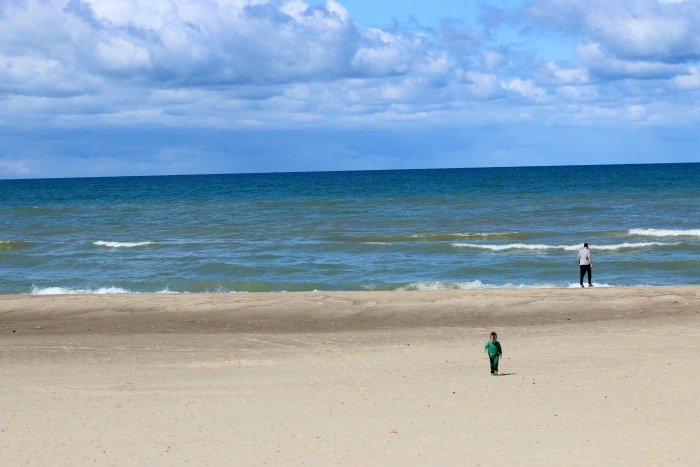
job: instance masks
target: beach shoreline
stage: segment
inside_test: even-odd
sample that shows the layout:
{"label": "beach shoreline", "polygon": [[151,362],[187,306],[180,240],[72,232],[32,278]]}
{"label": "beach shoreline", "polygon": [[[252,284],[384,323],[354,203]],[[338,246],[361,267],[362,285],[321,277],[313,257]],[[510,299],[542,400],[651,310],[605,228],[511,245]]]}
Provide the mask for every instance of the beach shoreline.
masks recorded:
{"label": "beach shoreline", "polygon": [[286,332],[361,330],[378,328],[489,325],[528,325],[644,318],[662,309],[669,315],[693,314],[700,306],[700,286],[653,286],[581,289],[495,289],[444,291],[278,292],[218,294],[12,295],[0,295],[0,334],[13,327],[26,327],[27,332],[59,332],[84,331],[88,325],[96,332],[160,332],[164,326],[170,331],[213,332]]}
{"label": "beach shoreline", "polygon": [[[330,292],[241,294],[0,296],[0,463],[42,465],[167,463],[173,465],[197,464],[420,465],[666,464],[693,465],[700,459],[697,378],[700,361],[700,286],[597,289],[544,289],[408,292]],[[483,348],[491,330],[497,331],[504,350],[499,377],[491,377]]]}

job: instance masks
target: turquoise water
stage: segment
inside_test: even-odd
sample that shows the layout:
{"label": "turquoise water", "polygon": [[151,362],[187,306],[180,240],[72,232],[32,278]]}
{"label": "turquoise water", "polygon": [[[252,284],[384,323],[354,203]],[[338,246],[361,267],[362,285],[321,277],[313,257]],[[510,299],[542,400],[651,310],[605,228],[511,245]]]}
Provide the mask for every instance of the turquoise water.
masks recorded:
{"label": "turquoise water", "polygon": [[700,284],[700,164],[430,170],[109,178],[0,181],[0,293],[154,292],[442,289],[492,287],[566,287],[578,284],[577,252],[583,241],[590,243],[594,262],[594,283],[601,286]]}

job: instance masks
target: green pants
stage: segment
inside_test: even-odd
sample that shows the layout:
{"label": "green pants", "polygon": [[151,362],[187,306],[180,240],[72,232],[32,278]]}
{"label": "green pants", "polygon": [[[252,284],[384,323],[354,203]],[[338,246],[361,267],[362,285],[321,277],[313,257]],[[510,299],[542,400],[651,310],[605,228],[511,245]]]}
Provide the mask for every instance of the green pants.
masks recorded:
{"label": "green pants", "polygon": [[499,355],[495,355],[493,356],[489,355],[491,372],[493,374],[498,372],[498,365],[500,356]]}

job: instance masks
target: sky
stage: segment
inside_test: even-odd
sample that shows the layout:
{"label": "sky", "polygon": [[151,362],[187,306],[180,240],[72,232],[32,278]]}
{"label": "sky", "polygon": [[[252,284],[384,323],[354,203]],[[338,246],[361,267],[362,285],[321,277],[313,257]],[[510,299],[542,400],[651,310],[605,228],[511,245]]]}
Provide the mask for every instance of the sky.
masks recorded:
{"label": "sky", "polygon": [[502,0],[498,1],[346,0],[0,0],[0,178],[21,178],[460,167],[686,162],[700,162],[700,0]]}

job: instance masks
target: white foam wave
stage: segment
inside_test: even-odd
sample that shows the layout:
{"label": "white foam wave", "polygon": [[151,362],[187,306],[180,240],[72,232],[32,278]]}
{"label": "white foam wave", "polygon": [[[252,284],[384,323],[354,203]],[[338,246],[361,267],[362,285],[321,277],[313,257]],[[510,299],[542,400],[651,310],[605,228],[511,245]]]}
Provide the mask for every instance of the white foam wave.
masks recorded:
{"label": "white foam wave", "polygon": [[512,237],[525,235],[523,233],[517,232],[459,232],[457,233],[450,233],[446,234],[436,233],[426,233],[409,235],[411,238],[426,239],[431,239],[435,238],[440,239],[444,237],[449,238],[482,238],[505,237]]}
{"label": "white foam wave", "polygon": [[[62,295],[85,294],[91,295],[112,294],[140,294],[140,292],[133,291],[119,287],[102,287],[91,289],[68,288],[60,287],[40,287],[33,285],[30,293],[33,295]],[[154,293],[159,294],[179,294],[180,292],[169,290],[167,287]]]}
{"label": "white foam wave", "polygon": [[136,293],[119,287],[102,287],[94,289],[77,289],[58,287],[43,287],[43,288],[33,285],[31,289],[31,295],[54,295],[77,294],[125,294]]}
{"label": "white foam wave", "polygon": [[[508,283],[500,285],[490,284],[484,283],[479,280],[474,281],[460,282],[428,281],[411,283],[397,289],[400,291],[435,291],[458,290],[489,289],[519,289],[542,288],[571,288],[580,287],[579,283],[557,284],[550,283],[534,284],[516,284]],[[598,287],[605,288],[614,286],[604,283],[599,283],[593,282],[594,287]]]}
{"label": "white foam wave", "polygon": [[623,242],[625,243],[610,245],[591,245],[591,251],[600,250],[616,250],[625,249],[646,248],[654,246],[669,246],[678,245],[680,242],[673,242],[669,243],[661,242],[638,242],[634,243],[628,242]]}
{"label": "white foam wave", "polygon": [[526,250],[538,250],[561,249],[569,250],[570,249],[577,249],[581,246],[554,245],[536,244],[513,243],[509,244],[488,244],[466,243],[453,243],[452,246],[460,248],[469,248],[496,251],[515,250],[519,249]]}
{"label": "white foam wave", "polygon": [[126,242],[104,241],[101,240],[93,242],[93,245],[106,247],[113,248],[129,248],[150,245],[156,243],[151,241],[139,242]]}
{"label": "white foam wave", "polygon": [[[582,247],[580,244],[572,245],[557,245],[535,244],[514,243],[508,244],[489,244],[467,243],[453,243],[452,247],[480,249],[494,251],[519,250],[554,250],[577,251]],[[663,246],[676,245],[679,243],[647,242],[624,242],[624,243],[608,245],[591,245],[591,251],[600,250],[612,251],[616,250],[646,248],[654,246]]]}
{"label": "white foam wave", "polygon": [[665,237],[690,236],[700,236],[700,229],[679,230],[673,229],[629,229],[629,235],[642,236]]}

